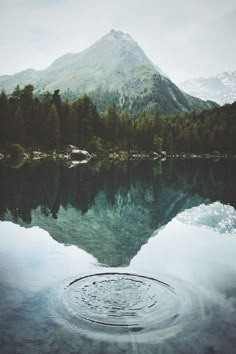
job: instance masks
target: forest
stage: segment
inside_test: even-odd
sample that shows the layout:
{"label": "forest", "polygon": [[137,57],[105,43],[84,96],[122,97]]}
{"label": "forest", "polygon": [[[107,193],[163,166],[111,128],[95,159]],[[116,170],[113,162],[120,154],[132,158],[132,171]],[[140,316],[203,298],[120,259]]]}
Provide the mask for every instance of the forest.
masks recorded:
{"label": "forest", "polygon": [[59,90],[55,90],[54,93],[46,92],[38,96],[34,95],[34,86],[27,85],[23,88],[18,87],[8,96],[3,90],[0,95],[0,147],[5,148],[12,144],[19,144],[25,147],[39,147],[46,150],[66,147],[69,143],[92,152],[100,152],[108,150],[125,150],[154,151],[159,152],[164,150],[171,154],[183,152],[188,153],[210,153],[217,152],[227,154],[236,154],[236,102],[197,113],[184,113],[176,115],[165,115],[158,111],[154,114],[143,112],[135,118],[129,113],[120,111],[119,107],[115,105],[109,105],[105,113],[100,114],[90,97],[85,95],[71,102],[61,98]]}

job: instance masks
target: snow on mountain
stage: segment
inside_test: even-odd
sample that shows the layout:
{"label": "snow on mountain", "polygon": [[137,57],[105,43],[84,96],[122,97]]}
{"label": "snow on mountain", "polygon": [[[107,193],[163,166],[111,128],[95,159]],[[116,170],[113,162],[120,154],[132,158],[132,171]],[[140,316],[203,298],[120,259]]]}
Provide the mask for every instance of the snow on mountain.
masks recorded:
{"label": "snow on mountain", "polygon": [[51,91],[59,89],[62,93],[77,97],[85,93],[103,92],[115,94],[120,105],[124,105],[123,109],[134,112],[137,114],[144,110],[149,110],[154,111],[158,108],[165,113],[174,113],[183,111],[200,110],[214,106],[213,102],[206,102],[190,96],[179,90],[179,88],[156,66],[152,62],[145,54],[140,46],[134,41],[130,35],[119,31],[112,30],[83,52],[66,54],[56,60],[47,69],[39,71],[29,69],[17,74],[10,76],[4,76],[0,77],[0,89],[4,89],[6,92],[11,93],[17,85],[22,86],[29,83],[33,84],[37,93],[47,90]]}
{"label": "snow on mountain", "polygon": [[224,72],[212,77],[204,78],[198,78],[192,79],[182,82],[179,86],[181,89],[189,94],[200,98],[204,100],[212,100],[222,105],[226,103],[233,103],[236,99],[236,71],[230,71],[228,72]]}

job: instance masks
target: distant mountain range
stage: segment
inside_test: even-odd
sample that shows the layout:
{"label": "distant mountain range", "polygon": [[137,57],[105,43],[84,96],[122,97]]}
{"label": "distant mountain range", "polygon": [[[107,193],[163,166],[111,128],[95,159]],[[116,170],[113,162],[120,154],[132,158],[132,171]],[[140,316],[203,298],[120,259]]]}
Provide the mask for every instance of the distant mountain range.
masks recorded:
{"label": "distant mountain range", "polygon": [[212,100],[216,102],[221,105],[228,103],[233,103],[236,99],[236,71],[232,71],[230,72],[224,72],[219,74],[215,76],[209,77],[203,78],[205,77],[191,79],[183,82],[179,86],[181,89],[189,94],[200,98],[204,100]]}
{"label": "distant mountain range", "polygon": [[63,95],[69,98],[75,98],[85,93],[91,96],[97,105],[100,111],[105,108],[105,104],[114,102],[119,106],[120,110],[126,110],[138,115],[142,110],[154,111],[158,108],[162,113],[172,113],[196,111],[214,107],[216,104],[213,102],[200,100],[187,94],[182,91],[155,65],[150,60],[145,54],[138,44],[134,41],[130,35],[119,31],[112,30],[108,34],[104,36],[90,47],[82,52],[74,54],[70,53],[63,56],[54,61],[47,69],[38,71],[31,69],[26,70],[11,76],[0,76],[0,89],[4,89],[7,93],[11,93],[17,85],[22,87],[26,84],[33,84],[35,88],[35,92],[39,94],[46,90],[53,91],[58,88]]}

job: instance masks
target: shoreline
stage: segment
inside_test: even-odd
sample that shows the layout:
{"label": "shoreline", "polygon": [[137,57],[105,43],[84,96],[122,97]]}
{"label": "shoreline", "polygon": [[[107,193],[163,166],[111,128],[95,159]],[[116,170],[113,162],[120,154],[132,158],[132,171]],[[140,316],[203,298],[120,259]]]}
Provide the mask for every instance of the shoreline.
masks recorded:
{"label": "shoreline", "polygon": [[44,160],[61,161],[67,162],[75,165],[80,164],[87,163],[91,160],[100,160],[121,161],[144,160],[157,160],[164,161],[168,159],[211,159],[215,160],[226,159],[236,159],[236,155],[232,154],[211,153],[187,153],[183,152],[179,153],[168,153],[165,151],[158,153],[154,151],[149,152],[132,150],[131,151],[123,150],[97,152],[89,153],[88,151],[79,149],[78,147],[72,145],[62,150],[57,149],[46,151],[41,150],[40,148],[34,149],[25,149],[24,154],[16,159],[9,153],[5,151],[0,151],[0,161],[9,161],[13,160],[33,162]]}

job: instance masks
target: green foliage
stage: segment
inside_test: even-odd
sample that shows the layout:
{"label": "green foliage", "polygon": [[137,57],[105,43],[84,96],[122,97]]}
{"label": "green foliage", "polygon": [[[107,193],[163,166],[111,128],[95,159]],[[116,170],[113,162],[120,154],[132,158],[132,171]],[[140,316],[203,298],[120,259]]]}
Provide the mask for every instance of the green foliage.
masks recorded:
{"label": "green foliage", "polygon": [[112,106],[109,106],[107,111],[105,115],[103,120],[104,122],[104,138],[116,143],[118,142],[119,135],[120,131],[120,118],[115,105],[110,105]]}
{"label": "green foliage", "polygon": [[[33,85],[26,85],[22,90],[18,85],[9,97],[4,92],[0,93],[0,146],[19,143],[26,146],[34,144],[45,148],[69,144],[77,145],[81,148],[88,148],[92,151],[101,151],[105,147],[117,150],[122,149],[130,150],[135,149],[150,151],[158,151],[165,150],[171,154],[182,152],[193,153],[213,153],[213,151],[236,154],[236,103],[215,108],[198,113],[191,113],[173,116],[160,114],[157,103],[156,111],[152,114],[153,108],[134,117],[124,110],[120,113],[115,104],[109,105],[108,94],[103,97],[96,91],[95,97],[99,96],[103,106],[104,114],[99,116],[96,105],[92,102],[91,98],[85,95],[72,102],[61,100],[59,90],[55,90],[53,94],[49,92],[42,93],[37,97],[33,96]],[[129,105],[124,97],[123,108]],[[163,96],[162,104],[166,100]]]}
{"label": "green foliage", "polygon": [[160,153],[162,151],[163,139],[161,138],[157,135],[155,135],[153,141],[153,147],[154,151]]}
{"label": "green foliage", "polygon": [[13,133],[15,140],[16,141],[22,144],[24,143],[25,133],[25,122],[23,112],[21,106],[19,105],[16,110],[14,116],[14,125],[13,127],[14,131]]}
{"label": "green foliage", "polygon": [[154,136],[153,121],[147,112],[143,112],[139,117],[138,122],[137,120],[136,133],[137,145],[141,147],[143,150],[150,151],[152,150],[152,148]]}
{"label": "green foliage", "polygon": [[10,119],[9,104],[7,96],[4,91],[0,94],[0,144],[2,144],[7,143],[11,133],[10,131],[11,129],[10,123]]}
{"label": "green foliage", "polygon": [[97,131],[99,130],[99,122],[100,118],[97,112],[96,107],[88,96],[84,95],[84,96],[80,98],[72,104],[71,109],[71,123],[74,127],[74,143],[83,147],[86,145],[93,135],[97,135]]}
{"label": "green foliage", "polygon": [[59,142],[60,127],[59,124],[59,118],[56,107],[55,103],[53,103],[50,107],[48,113],[48,144],[52,146],[56,146]]}
{"label": "green foliage", "polygon": [[102,152],[103,150],[101,139],[101,138],[95,136],[94,135],[88,143],[86,147],[89,152]]}

